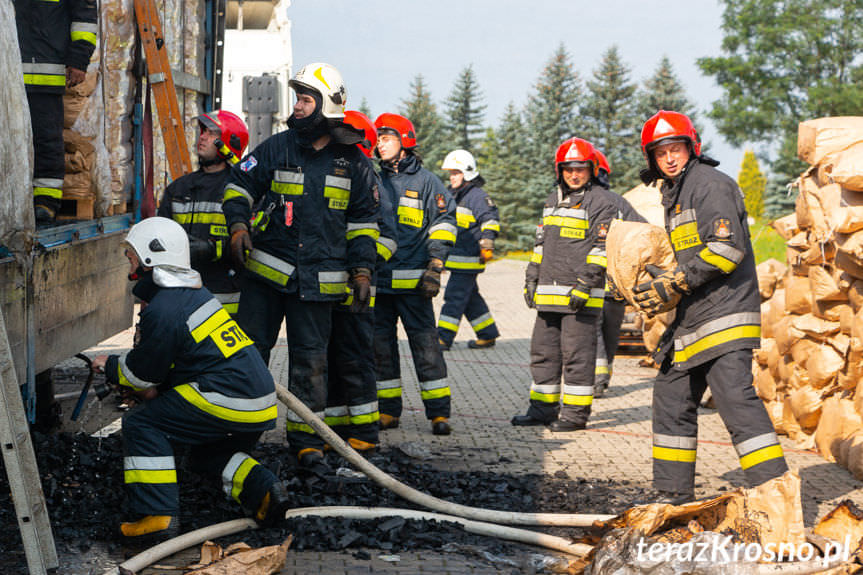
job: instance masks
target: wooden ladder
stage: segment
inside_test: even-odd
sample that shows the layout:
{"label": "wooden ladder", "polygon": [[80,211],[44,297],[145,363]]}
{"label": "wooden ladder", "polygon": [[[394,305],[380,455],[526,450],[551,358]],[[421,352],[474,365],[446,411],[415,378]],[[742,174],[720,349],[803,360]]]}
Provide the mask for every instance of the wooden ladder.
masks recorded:
{"label": "wooden ladder", "polygon": [[4,316],[0,309],[0,409],[0,445],[30,574],[42,575],[59,566],[53,537],[27,420],[7,334]]}
{"label": "wooden ladder", "polygon": [[173,181],[192,171],[191,160],[185,137],[183,118],[179,110],[175,86],[164,40],[158,11],[155,0],[133,0],[139,34],[143,45],[148,75],[148,82],[152,89],[155,101],[167,157],[170,176]]}

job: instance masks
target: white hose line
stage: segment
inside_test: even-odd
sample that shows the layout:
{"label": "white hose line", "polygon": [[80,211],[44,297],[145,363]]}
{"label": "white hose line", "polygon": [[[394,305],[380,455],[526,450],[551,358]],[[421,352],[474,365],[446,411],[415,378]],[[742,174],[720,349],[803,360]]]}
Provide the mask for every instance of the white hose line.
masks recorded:
{"label": "white hose line", "polygon": [[141,570],[158,561],[188,548],[193,547],[209,540],[229,535],[249,529],[257,529],[258,525],[255,520],[248,518],[244,519],[237,519],[212,525],[186,533],[172,539],[163,542],[140,553],[125,561],[118,566],[104,572],[103,575],[119,575],[123,569],[136,573]]}
{"label": "white hose line", "polygon": [[398,481],[369,462],[345,442],[306,406],[283,386],[277,383],[276,392],[280,401],[312,427],[320,437],[348,461],[379,485],[416,504],[449,515],[490,523],[510,525],[557,526],[574,527],[590,527],[597,521],[606,521],[616,517],[612,515],[582,514],[523,513],[483,509],[449,502],[422,492]]}

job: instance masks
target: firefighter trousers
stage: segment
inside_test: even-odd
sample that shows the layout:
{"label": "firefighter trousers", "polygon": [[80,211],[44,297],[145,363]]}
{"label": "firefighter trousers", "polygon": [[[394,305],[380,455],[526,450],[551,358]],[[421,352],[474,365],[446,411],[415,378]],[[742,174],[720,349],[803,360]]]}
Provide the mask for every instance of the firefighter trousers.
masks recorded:
{"label": "firefighter trousers", "polygon": [[499,337],[499,332],[487,305],[480,293],[477,283],[477,273],[467,273],[451,271],[444,294],[444,301],[438,321],[438,337],[448,347],[452,344],[458,330],[462,314],[469,321],[478,339],[490,340]]}
{"label": "firefighter trousers", "polygon": [[344,438],[353,438],[372,444],[378,444],[379,417],[374,357],[371,351],[374,345],[374,314],[372,310],[356,313],[334,306],[331,335],[328,350],[328,390],[325,422]]}
{"label": "firefighter trousers", "polygon": [[380,413],[399,418],[402,411],[402,386],[396,322],[400,319],[406,332],[427,418],[450,417],[451,394],[447,379],[447,369],[437,338],[432,301],[418,294],[385,294],[377,293],[375,308],[375,338],[374,345],[378,400]]}
{"label": "firefighter trousers", "polygon": [[[278,291],[259,281],[246,277],[242,288],[237,320],[239,325],[254,342],[265,362],[269,363],[270,350],[275,346],[282,321],[285,320],[289,358],[289,391],[299,399],[320,418],[324,419],[327,400],[327,348],[331,330],[332,303],[328,302],[303,302],[297,293],[287,294]],[[296,453],[308,448],[323,449],[323,440],[293,411],[287,410],[286,434],[291,450]]]}
{"label": "firefighter trousers", "polygon": [[122,432],[124,444],[124,476],[130,511],[140,515],[177,515],[179,510],[177,476],[173,447],[189,447],[192,454],[191,470],[207,475],[220,474],[225,494],[236,501],[249,513],[254,513],[276,479],[273,473],[248,455],[263,431],[260,424],[250,425],[220,419],[195,407],[175,391],[170,390],[124,413],[122,420]]}
{"label": "firefighter trousers", "polygon": [[597,338],[596,325],[599,320],[598,314],[581,312],[566,314],[551,312],[538,312],[531,340],[531,357],[530,368],[533,379],[530,391],[530,405],[527,414],[535,419],[548,422],[558,418],[569,422],[586,423],[590,414],[593,395]]}
{"label": "firefighter trousers", "polygon": [[63,135],[64,115],[63,94],[45,93],[27,91],[27,95],[32,127],[34,152],[33,186],[34,204],[44,206],[55,214],[60,207],[65,169],[65,159]]}
{"label": "firefighter trousers", "polygon": [[736,350],[685,371],[673,370],[669,357],[665,359],[655,380],[653,398],[653,463],[654,487],[659,490],[684,493],[692,492],[694,487],[697,435],[697,408],[708,385],[720,415],[729,432],[747,481],[754,486],[781,475],[788,469],[773,425],[761,399],[756,394],[751,371],[753,350]]}
{"label": "firefighter trousers", "polygon": [[613,364],[620,338],[620,331],[625,311],[626,303],[612,298],[606,298],[602,310],[602,319],[597,325],[597,351],[595,373],[595,387],[604,389],[608,389],[613,371]]}

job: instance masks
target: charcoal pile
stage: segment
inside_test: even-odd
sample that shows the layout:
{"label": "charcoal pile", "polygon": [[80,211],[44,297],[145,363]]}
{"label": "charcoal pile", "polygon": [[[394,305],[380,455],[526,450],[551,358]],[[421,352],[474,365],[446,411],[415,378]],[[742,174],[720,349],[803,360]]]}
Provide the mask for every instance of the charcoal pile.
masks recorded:
{"label": "charcoal pile", "polygon": [[[46,499],[59,553],[87,551],[96,541],[106,543],[110,552],[123,548],[115,529],[125,519],[121,437],[115,436],[99,439],[87,435],[62,433],[54,435],[34,433],[34,442]],[[437,469],[431,461],[417,461],[394,447],[369,456],[372,463],[407,484],[448,501],[483,508],[524,512],[617,513],[649,495],[645,489],[626,482],[546,476],[531,474],[516,476],[483,471],[471,472]],[[377,521],[303,518],[275,527],[225,538],[226,543],[243,540],[253,546],[280,544],[289,533],[294,535],[292,549],[327,551],[368,547],[391,553],[414,549],[439,549],[449,542],[482,547],[493,553],[511,553],[524,547],[463,532],[458,526],[390,517]],[[260,445],[254,456],[288,482],[295,507],[344,505],[418,508],[358,474],[344,471],[321,477],[299,473],[285,445],[269,443]],[[218,477],[203,478],[184,468],[184,456],[177,454],[182,532],[241,517],[240,506],[224,497]],[[0,554],[24,561],[5,472],[0,478]],[[327,463],[336,471],[348,464],[335,453],[327,454]],[[575,530],[556,528],[547,531],[562,536],[579,535]]]}

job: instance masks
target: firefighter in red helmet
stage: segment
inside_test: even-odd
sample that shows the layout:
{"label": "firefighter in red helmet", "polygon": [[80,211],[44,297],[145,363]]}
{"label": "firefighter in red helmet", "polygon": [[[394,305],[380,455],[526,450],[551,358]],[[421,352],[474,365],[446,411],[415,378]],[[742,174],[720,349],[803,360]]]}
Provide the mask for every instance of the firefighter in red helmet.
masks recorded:
{"label": "firefighter in red helmet", "polygon": [[617,197],[598,181],[599,167],[596,151],[591,143],[579,138],[569,138],[558,147],[555,159],[557,186],[548,197],[543,208],[542,220],[537,229],[534,252],[526,272],[524,295],[527,305],[538,310],[531,342],[531,373],[533,378],[527,414],[514,416],[511,423],[517,426],[549,425],[550,430],[560,432],[580,430],[586,427],[592,405],[597,337],[597,326],[604,300],[606,269],[605,239],[611,222],[618,214]]}
{"label": "firefighter in red helmet", "polygon": [[204,113],[196,117],[199,129],[196,147],[199,163],[199,169],[172,182],[165,190],[156,215],[174,220],[182,226],[189,236],[192,267],[201,274],[203,282],[230,314],[237,314],[240,291],[236,275],[231,268],[228,232],[221,202],[230,167],[239,161],[249,141],[248,129],[241,118],[227,110],[217,110]]}
{"label": "firefighter in red helmet", "polygon": [[381,429],[397,428],[402,410],[402,385],[396,326],[400,318],[408,337],[415,369],[427,418],[431,420],[433,434],[450,435],[451,395],[443,353],[439,347],[432,298],[438,294],[443,266],[456,239],[456,202],[439,178],[424,168],[416,149],[417,143],[414,127],[409,118],[385,112],[374,121],[379,136],[375,153],[379,157],[381,185],[381,211],[392,215],[396,225],[398,250],[394,257],[382,265],[377,280],[377,298],[375,312],[375,355],[377,375],[377,388],[381,417]]}
{"label": "firefighter in red helmet", "polygon": [[661,367],[654,384],[653,407],[653,461],[654,485],[662,494],[659,501],[675,504],[693,499],[697,437],[697,409],[704,392],[709,385],[722,419],[729,430],[747,480],[754,486],[783,474],[788,469],[774,427],[751,382],[752,349],[760,346],[760,299],[743,195],[735,181],[716,169],[718,162],[702,155],[700,139],[690,119],[682,113],[661,110],[645,123],[642,130],[642,148],[648,167],[642,174],[644,181],[662,180],[661,190],[667,231],[677,259],[677,269],[665,271],[649,282],[636,287],[636,300],[649,316],[673,309],[675,292],[681,294],[674,321],[665,334],[654,357]]}

